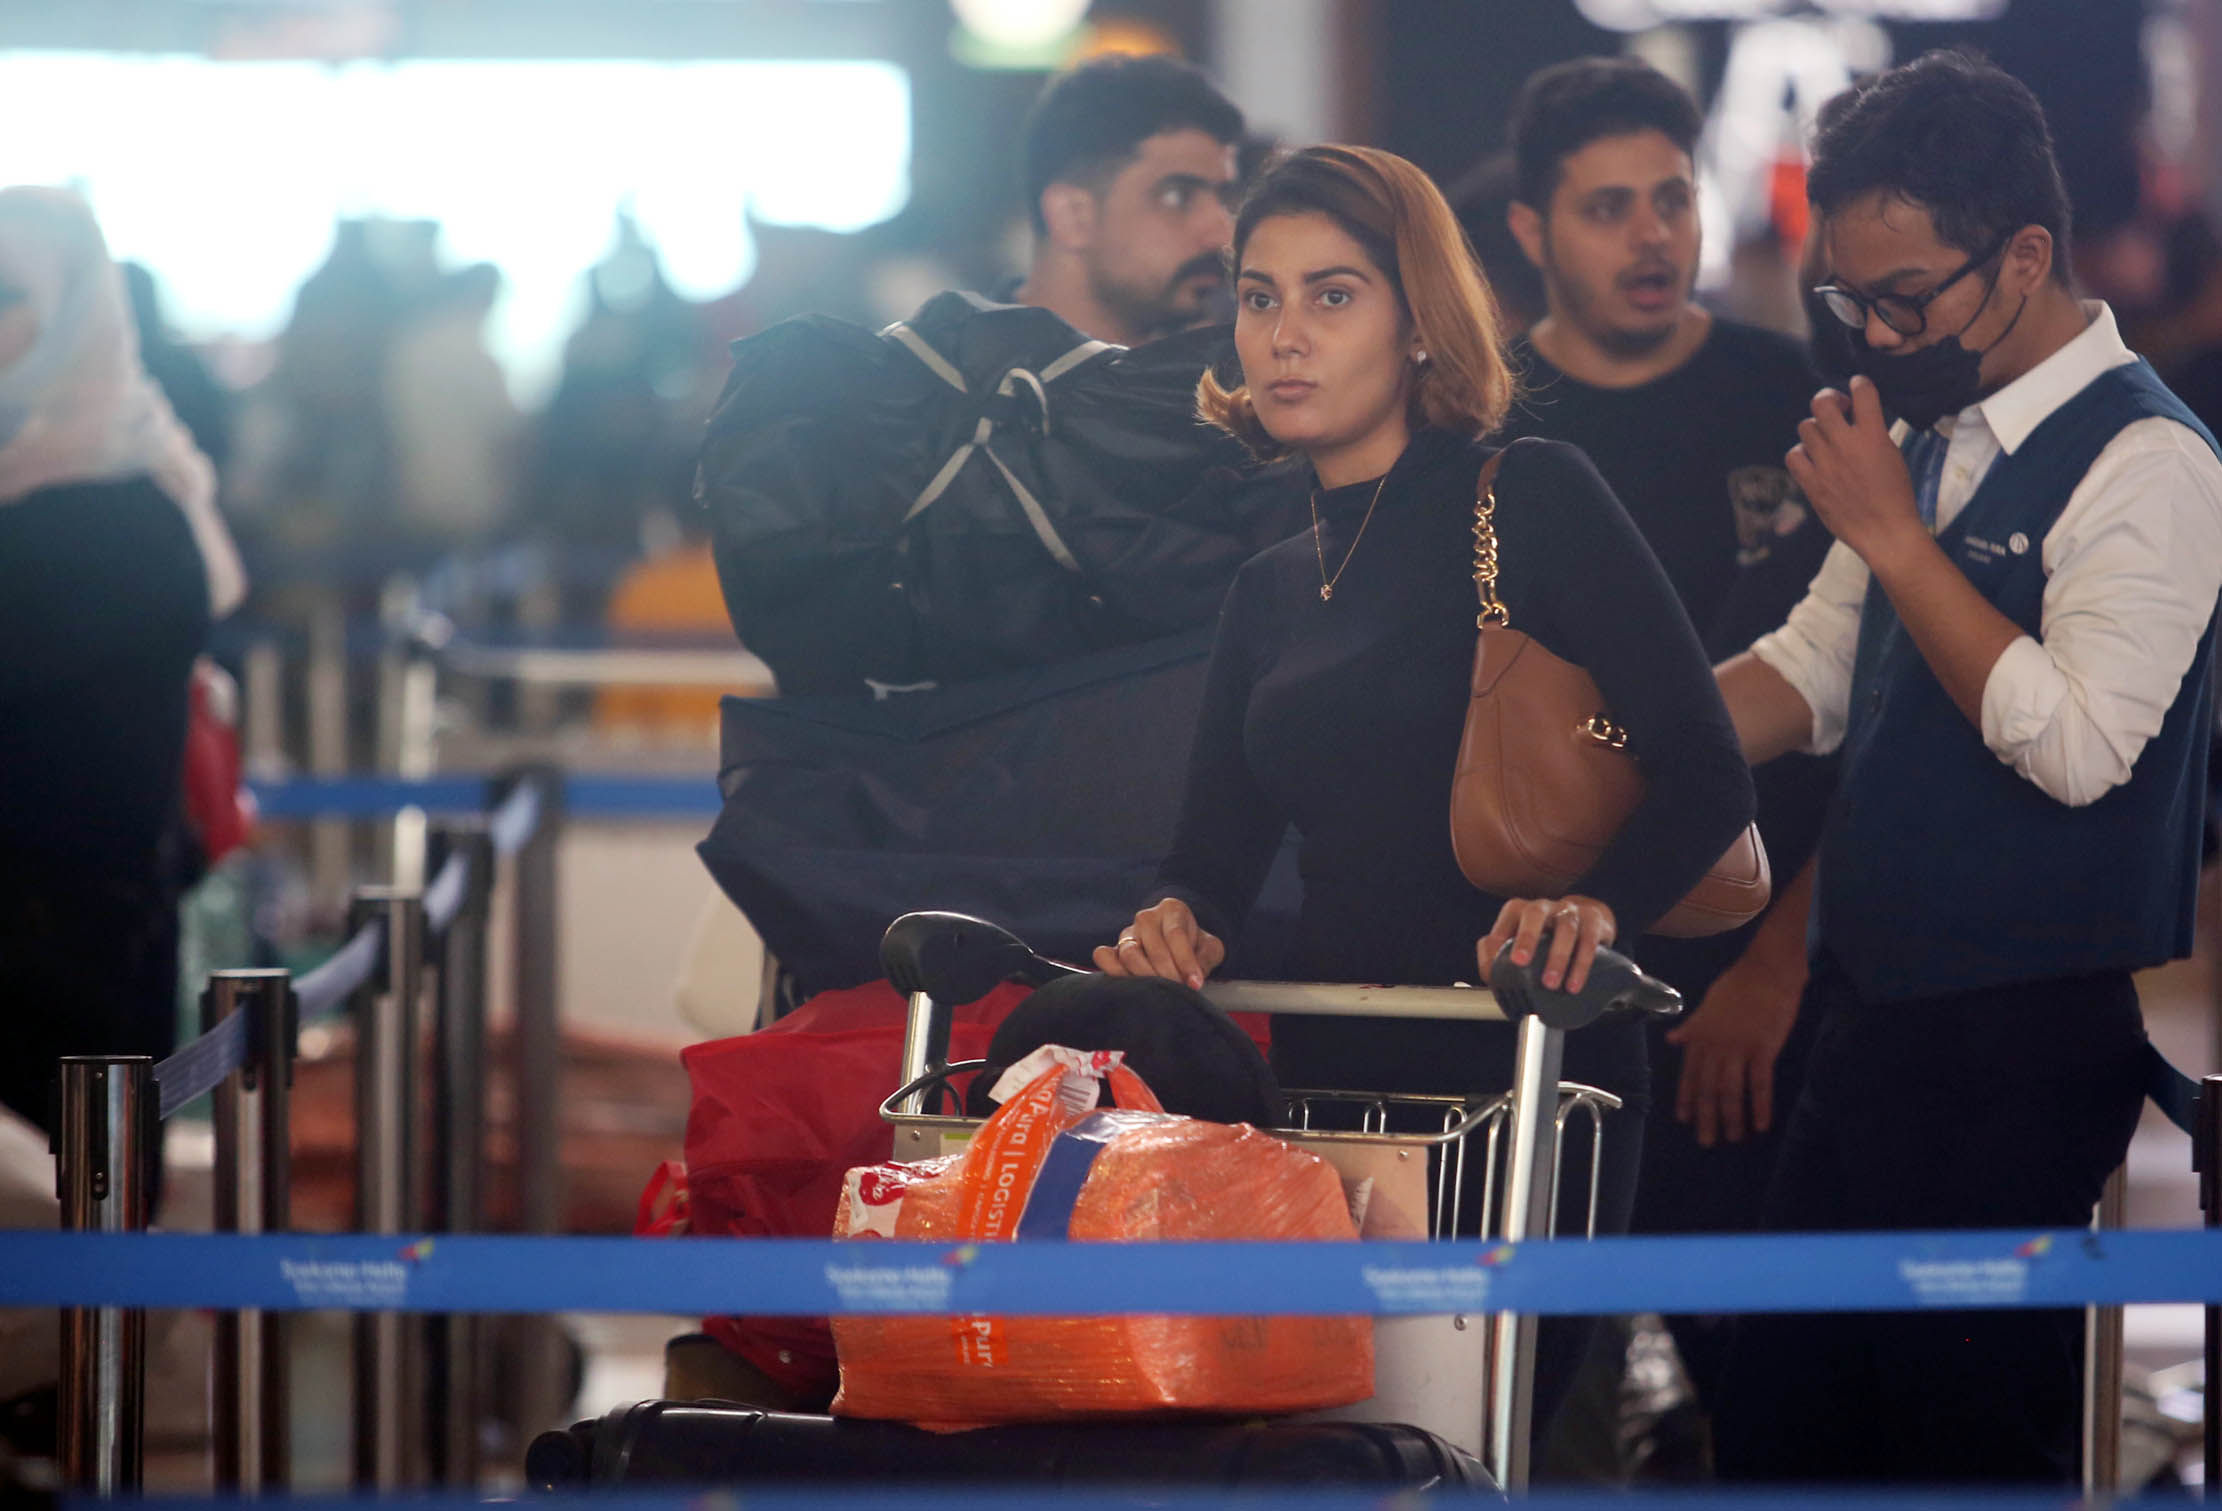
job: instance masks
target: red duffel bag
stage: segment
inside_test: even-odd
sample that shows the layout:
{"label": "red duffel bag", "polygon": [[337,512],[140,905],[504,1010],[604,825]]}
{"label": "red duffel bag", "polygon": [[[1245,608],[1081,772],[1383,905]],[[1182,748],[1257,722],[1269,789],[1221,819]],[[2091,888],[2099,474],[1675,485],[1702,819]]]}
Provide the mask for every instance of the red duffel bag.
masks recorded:
{"label": "red duffel bag", "polygon": [[[884,981],[819,995],[759,1032],[691,1045],[680,1053],[693,1090],[681,1168],[660,1167],[642,1197],[638,1231],[645,1234],[824,1238],[831,1233],[847,1170],[892,1159],[892,1128],[877,1115],[880,1102],[899,1085],[907,1000]],[[832,1396],[838,1374],[831,1335],[824,1318],[718,1317],[705,1320],[704,1330],[801,1401],[822,1401]],[[953,1009],[948,1057],[952,1061],[982,1058],[997,1026],[1031,989],[1007,984],[979,1001]]]}

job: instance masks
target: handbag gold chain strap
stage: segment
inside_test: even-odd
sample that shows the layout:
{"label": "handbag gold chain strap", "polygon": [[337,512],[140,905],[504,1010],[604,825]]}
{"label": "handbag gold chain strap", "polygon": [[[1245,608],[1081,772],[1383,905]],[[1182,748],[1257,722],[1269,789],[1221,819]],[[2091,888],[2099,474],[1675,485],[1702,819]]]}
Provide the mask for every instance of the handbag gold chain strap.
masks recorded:
{"label": "handbag gold chain strap", "polygon": [[[1477,630],[1492,627],[1510,628],[1510,613],[1498,594],[1499,554],[1493,519],[1496,502],[1493,482],[1477,494],[1473,529],[1474,549],[1472,574],[1479,603]],[[1577,725],[1578,734],[1615,750],[1624,750],[1628,742],[1628,732],[1600,710]]]}
{"label": "handbag gold chain strap", "polygon": [[1473,575],[1480,607],[1477,617],[1477,629],[1493,626],[1510,627],[1509,613],[1496,592],[1499,567],[1497,542],[1493,522],[1495,493],[1493,484],[1477,496],[1475,509]]}

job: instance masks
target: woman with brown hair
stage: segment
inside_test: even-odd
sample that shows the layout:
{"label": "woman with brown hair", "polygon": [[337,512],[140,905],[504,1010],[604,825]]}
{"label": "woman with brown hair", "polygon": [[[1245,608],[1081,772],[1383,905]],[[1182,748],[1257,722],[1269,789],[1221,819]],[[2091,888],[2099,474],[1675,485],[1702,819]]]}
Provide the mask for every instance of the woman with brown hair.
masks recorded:
{"label": "woman with brown hair", "polygon": [[[1479,980],[1506,940],[1523,964],[1544,948],[1544,982],[1579,989],[1597,946],[1636,937],[1690,889],[1752,816],[1752,783],[1699,642],[1657,562],[1607,486],[1579,450],[1533,439],[1508,448],[1495,485],[1502,596],[1513,624],[1594,677],[1649,779],[1646,800],[1570,896],[1489,898],[1464,880],[1452,852],[1447,814],[1477,632],[1471,533],[1477,480],[1514,389],[1489,288],[1440,191],[1411,163],[1376,149],[1324,145],[1289,155],[1265,174],[1240,213],[1233,239],[1240,387],[1203,379],[1199,410],[1264,456],[1301,454],[1313,474],[1313,528],[1249,561],[1224,606],[1173,849],[1160,870],[1158,896],[1094,962],[1107,975],[1168,978],[1199,988],[1242,925],[1288,827],[1298,832],[1303,899],[1286,972],[1292,979],[1430,985]],[[1510,1081],[1514,1038],[1507,1025],[1291,1017],[1274,1022],[1273,1065],[1283,1085],[1457,1094],[1502,1090]],[[1565,1073],[1640,1104],[1610,1120],[1600,1227],[1625,1228],[1640,1145],[1645,1051],[1641,1025],[1602,1023],[1569,1038]],[[1579,1333],[1544,1345],[1539,1422]],[[1572,1167],[1563,1189],[1587,1194]]]}

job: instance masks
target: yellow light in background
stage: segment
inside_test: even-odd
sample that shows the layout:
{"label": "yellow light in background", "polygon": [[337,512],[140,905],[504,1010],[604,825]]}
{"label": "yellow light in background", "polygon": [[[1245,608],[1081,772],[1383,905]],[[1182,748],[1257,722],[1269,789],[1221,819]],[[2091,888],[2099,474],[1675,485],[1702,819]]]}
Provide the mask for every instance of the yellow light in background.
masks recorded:
{"label": "yellow light in background", "polygon": [[1182,56],[1182,49],[1172,35],[1154,23],[1134,18],[1120,17],[1101,20],[1087,27],[1084,38],[1069,63],[1075,65],[1099,57],[1117,55],[1142,56]]}

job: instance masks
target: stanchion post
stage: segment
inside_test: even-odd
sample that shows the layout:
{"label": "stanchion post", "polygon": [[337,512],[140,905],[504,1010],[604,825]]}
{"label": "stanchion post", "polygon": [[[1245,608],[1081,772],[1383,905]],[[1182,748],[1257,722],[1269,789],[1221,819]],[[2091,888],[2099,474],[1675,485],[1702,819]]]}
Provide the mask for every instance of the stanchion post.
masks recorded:
{"label": "stanchion post", "polygon": [[[522,1231],[551,1234],[561,1229],[563,1193],[561,1157],[561,1053],[558,963],[559,849],[564,822],[564,784],[562,769],[542,764],[516,769],[497,785],[494,797],[504,799],[520,782],[533,782],[539,790],[539,820],[534,832],[513,858],[513,941],[515,1127]],[[521,1329],[524,1353],[521,1394],[515,1416],[529,1434],[552,1425],[568,1405],[556,1384],[564,1375],[556,1330],[550,1319],[534,1318]]]}
{"label": "stanchion post", "polygon": [[[436,875],[454,855],[466,856],[468,882],[460,904],[436,950],[438,961],[435,1034],[431,1227],[440,1232],[471,1233],[483,1228],[484,1099],[489,922],[495,865],[493,840],[481,823],[441,825],[432,835],[431,864]],[[451,1313],[430,1319],[425,1431],[434,1483],[455,1487],[475,1487],[480,1473],[479,1426],[485,1412],[477,1317]]]}
{"label": "stanchion post", "polygon": [[[214,1228],[221,1233],[283,1233],[290,1229],[290,1094],[297,1040],[297,1010],[289,973],[283,970],[226,970],[212,973],[201,1000],[203,1033],[236,1014],[248,1014],[248,1052],[242,1069],[215,1088],[213,1110],[215,1145]],[[248,1309],[216,1313],[212,1389],[215,1488],[250,1495],[284,1490],[290,1482],[289,1331],[286,1313]]]}
{"label": "stanchion post", "polygon": [[526,1232],[558,1232],[562,1208],[562,1171],[559,1146],[561,1057],[558,962],[559,845],[564,819],[564,781],[559,767],[535,766],[517,769],[498,785],[496,799],[505,798],[521,782],[533,782],[540,793],[538,825],[514,858],[513,927],[515,1012],[515,1061],[522,1227]]}
{"label": "stanchion post", "polygon": [[[2199,1178],[2200,1201],[2206,1228],[2222,1230],[2222,1073],[2203,1077],[2198,1104],[2194,1159]],[[2204,1358],[2205,1378],[2203,1423],[2204,1493],[2209,1498],[2222,1497],[2222,1306],[2210,1304],[2204,1309]]]}
{"label": "stanchion post", "polygon": [[[388,644],[380,662],[381,767],[402,780],[422,780],[433,776],[436,759],[438,666],[433,645],[422,638],[418,617],[419,594],[413,580],[398,575],[388,583],[383,615]],[[391,826],[392,884],[421,888],[428,878],[428,818],[421,807],[406,804],[395,813]]]}
{"label": "stanchion post", "polygon": [[[1557,1104],[1565,1035],[1531,1014],[1519,1018],[1515,1076],[1509,1112],[1510,1138],[1500,1235],[1508,1243],[1547,1235],[1551,1228],[1557,1132]],[[1533,1382],[1538,1320],[1534,1315],[1497,1314],[1489,1322],[1488,1418],[1485,1435],[1493,1472],[1507,1493],[1525,1492],[1529,1478],[1533,1416]]]}
{"label": "stanchion post", "polygon": [[250,775],[267,781],[283,775],[290,767],[285,752],[284,657],[278,641],[266,637],[251,642],[245,650],[242,683],[242,739],[245,768]]}
{"label": "stanchion post", "polygon": [[[2083,1491],[2090,1496],[2110,1495],[2119,1488],[2123,1422],[2124,1314],[2121,1305],[2091,1305],[2085,1307],[2085,1352],[2082,1457]],[[2091,1222],[2095,1232],[2122,1228],[2126,1218],[2127,1167],[2118,1167],[2107,1179]]]}
{"label": "stanchion post", "polygon": [[[151,1057],[64,1057],[60,1062],[57,1183],[63,1229],[109,1233],[140,1231],[147,1226],[151,1202],[152,1164],[159,1110]],[[63,1311],[59,1438],[63,1474],[70,1487],[104,1496],[135,1494],[142,1485],[145,1367],[145,1316],[142,1309],[80,1306]]]}
{"label": "stanchion post", "polygon": [[[305,682],[309,768],[318,777],[338,778],[349,770],[349,671],[344,608],[336,599],[318,602],[310,621],[308,663]],[[311,826],[312,883],[319,906],[333,905],[345,892],[351,864],[351,829],[345,818],[319,818]]]}
{"label": "stanchion post", "polygon": [[[357,1231],[391,1236],[413,1230],[421,1219],[416,1180],[416,1025],[424,969],[422,897],[411,889],[366,886],[355,892],[350,933],[383,918],[386,930],[381,968],[355,996],[356,1047]],[[355,1318],[354,1468],[356,1488],[388,1492],[416,1486],[421,1394],[421,1329],[415,1318],[394,1311],[358,1313]]]}

